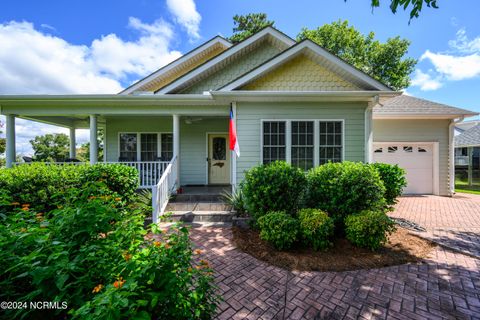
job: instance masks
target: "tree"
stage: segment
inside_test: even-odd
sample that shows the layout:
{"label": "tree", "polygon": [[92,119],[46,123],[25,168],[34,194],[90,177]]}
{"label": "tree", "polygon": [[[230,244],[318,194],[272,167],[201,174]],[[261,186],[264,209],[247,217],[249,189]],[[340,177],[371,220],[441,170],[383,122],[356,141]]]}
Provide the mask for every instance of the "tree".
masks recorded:
{"label": "tree", "polygon": [[[410,20],[413,18],[418,18],[419,14],[422,10],[424,3],[427,7],[431,7],[437,9],[438,9],[437,0],[391,0],[390,9],[395,14],[399,6],[406,10],[411,7],[410,14]],[[380,0],[371,0],[372,8],[380,6]]]}
{"label": "tree", "polygon": [[410,41],[399,37],[389,38],[384,44],[375,39],[375,34],[372,32],[365,36],[347,22],[341,20],[310,30],[304,27],[298,35],[296,40],[310,39],[337,56],[376,79],[395,90],[400,90],[409,86],[410,82],[410,75],[413,71],[418,60],[404,57],[408,51]]}
{"label": "tree", "polygon": [[233,35],[229,39],[232,43],[236,43],[240,42],[264,28],[268,26],[274,26],[274,21],[267,20],[267,15],[264,13],[250,13],[246,15],[235,15],[233,18],[234,22]]}
{"label": "tree", "polygon": [[59,162],[63,162],[68,158],[69,154],[69,137],[65,134],[62,133],[58,134],[48,134],[41,136],[36,136],[34,140],[30,140],[30,142],[34,151],[34,157],[35,161],[50,162],[54,161]]}
{"label": "tree", "polygon": [[[90,159],[90,142],[87,142],[83,144],[77,150],[77,158],[82,161],[87,163]],[[104,131],[103,129],[99,129],[97,135],[97,155],[98,153],[97,161],[103,161],[104,145]]]}

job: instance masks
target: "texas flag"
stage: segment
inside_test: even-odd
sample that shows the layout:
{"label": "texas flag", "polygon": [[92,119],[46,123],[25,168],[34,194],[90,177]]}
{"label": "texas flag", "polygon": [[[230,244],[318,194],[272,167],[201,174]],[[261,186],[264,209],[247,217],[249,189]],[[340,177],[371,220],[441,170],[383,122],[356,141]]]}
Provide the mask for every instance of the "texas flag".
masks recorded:
{"label": "texas flag", "polygon": [[230,146],[230,150],[235,151],[237,157],[240,157],[240,150],[239,145],[237,140],[237,136],[235,124],[235,119],[234,119],[232,107],[230,109],[230,122],[229,126]]}

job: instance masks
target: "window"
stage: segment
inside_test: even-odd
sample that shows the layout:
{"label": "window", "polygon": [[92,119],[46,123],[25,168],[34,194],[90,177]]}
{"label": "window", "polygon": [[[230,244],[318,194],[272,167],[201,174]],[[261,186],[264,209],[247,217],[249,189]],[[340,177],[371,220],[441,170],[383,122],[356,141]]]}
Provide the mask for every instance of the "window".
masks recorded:
{"label": "window", "polygon": [[320,135],[319,156],[319,164],[321,165],[326,163],[330,161],[333,162],[342,162],[342,154],[343,148],[342,141],[343,123],[340,121],[320,121],[319,124]]}
{"label": "window", "polygon": [[291,160],[292,164],[302,169],[307,170],[314,166],[314,121],[291,121],[291,135],[292,139],[291,144],[292,144],[291,153]]}
{"label": "window", "polygon": [[413,152],[413,147],[411,146],[404,146],[403,148],[404,152],[410,153]]}
{"label": "window", "polygon": [[393,153],[397,152],[398,148],[397,146],[389,146],[388,149],[388,153]]}
{"label": "window", "polygon": [[156,161],[158,156],[158,135],[155,133],[143,133],[140,135],[141,147],[141,161]]}
{"label": "window", "polygon": [[268,121],[263,123],[263,163],[266,164],[278,160],[286,160],[286,121]]}
{"label": "window", "polygon": [[120,147],[119,161],[128,161],[130,162],[137,161],[137,134],[135,133],[122,133],[120,134],[120,138],[119,149]]}
{"label": "window", "polygon": [[165,134],[161,134],[161,160],[164,161],[169,161],[172,159],[173,155],[173,134],[169,133],[163,133]]}
{"label": "window", "polygon": [[222,160],[226,160],[226,153],[227,155],[226,148],[226,139],[222,137],[215,137],[214,139],[213,137],[213,142],[212,157],[214,161]]}

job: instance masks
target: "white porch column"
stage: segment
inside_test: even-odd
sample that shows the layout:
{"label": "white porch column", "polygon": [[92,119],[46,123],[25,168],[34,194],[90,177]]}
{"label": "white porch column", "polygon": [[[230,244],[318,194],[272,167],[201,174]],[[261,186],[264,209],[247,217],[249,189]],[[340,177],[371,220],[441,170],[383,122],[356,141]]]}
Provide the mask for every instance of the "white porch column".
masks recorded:
{"label": "white porch column", "polygon": [[97,162],[98,155],[97,130],[97,116],[95,115],[90,115],[90,164],[96,164]]}
{"label": "white porch column", "polygon": [[70,146],[69,157],[73,159],[74,158],[76,158],[76,129],[74,128],[70,128],[69,139],[70,137]]}
{"label": "white porch column", "polygon": [[180,186],[180,116],[175,114],[174,116],[173,114],[173,155],[176,156],[177,168],[177,181],[176,185],[178,189]]}
{"label": "white porch column", "polygon": [[6,115],[6,167],[10,169],[13,165],[16,159],[15,133],[15,116],[13,115]]}

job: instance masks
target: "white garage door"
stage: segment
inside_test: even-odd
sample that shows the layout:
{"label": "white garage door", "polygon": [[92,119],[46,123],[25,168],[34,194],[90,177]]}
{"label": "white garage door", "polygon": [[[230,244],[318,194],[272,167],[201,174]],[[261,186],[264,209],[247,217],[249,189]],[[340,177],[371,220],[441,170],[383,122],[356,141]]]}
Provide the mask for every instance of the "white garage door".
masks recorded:
{"label": "white garage door", "polygon": [[373,158],[375,162],[379,162],[398,165],[406,171],[407,185],[404,191],[404,194],[433,194],[433,144],[418,145],[405,143],[400,144],[396,143],[391,144],[374,144],[374,149]]}

